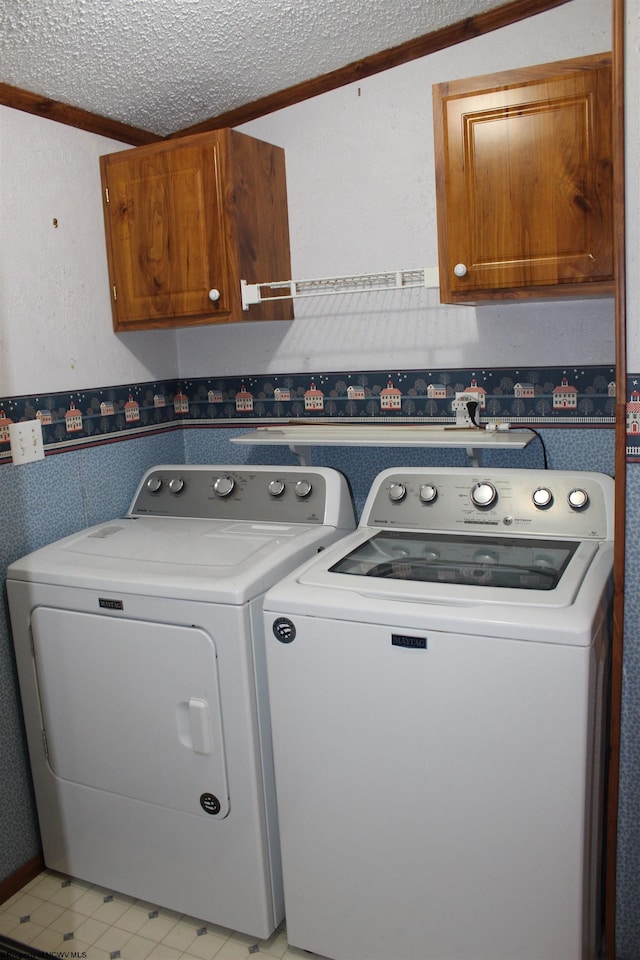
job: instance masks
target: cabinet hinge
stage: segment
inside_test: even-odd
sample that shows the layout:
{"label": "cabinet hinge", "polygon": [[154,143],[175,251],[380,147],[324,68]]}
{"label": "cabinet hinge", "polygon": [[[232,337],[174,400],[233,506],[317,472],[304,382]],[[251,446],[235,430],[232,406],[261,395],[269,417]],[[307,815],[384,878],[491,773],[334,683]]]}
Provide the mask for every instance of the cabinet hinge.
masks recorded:
{"label": "cabinet hinge", "polygon": [[117,291],[116,284],[113,284],[112,288],[113,298],[114,301],[117,301]]}
{"label": "cabinet hinge", "polygon": [[110,202],[109,190],[108,186],[105,186],[105,200],[108,205]]}
{"label": "cabinet hinge", "polygon": [[47,739],[46,731],[43,727],[42,732],[42,737],[44,750],[47,761],[49,758],[48,742]]}

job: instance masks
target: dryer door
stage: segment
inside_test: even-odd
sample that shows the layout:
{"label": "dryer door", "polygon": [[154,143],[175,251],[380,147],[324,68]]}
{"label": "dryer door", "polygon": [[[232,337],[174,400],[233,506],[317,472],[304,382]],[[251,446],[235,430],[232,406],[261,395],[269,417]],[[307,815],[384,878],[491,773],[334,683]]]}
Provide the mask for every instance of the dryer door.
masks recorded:
{"label": "dryer door", "polygon": [[42,712],[50,766],[58,778],[180,811],[223,818],[229,813],[229,805],[215,642],[204,630],[191,626],[164,624],[39,606],[32,614],[32,631]]}

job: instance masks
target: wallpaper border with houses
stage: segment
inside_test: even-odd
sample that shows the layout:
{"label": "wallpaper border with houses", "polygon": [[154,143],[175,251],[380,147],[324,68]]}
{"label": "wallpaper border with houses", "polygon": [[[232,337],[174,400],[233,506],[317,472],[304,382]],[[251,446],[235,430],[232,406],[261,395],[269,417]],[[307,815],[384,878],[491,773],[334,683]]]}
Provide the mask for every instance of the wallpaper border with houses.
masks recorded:
{"label": "wallpaper border with houses", "polygon": [[[0,464],[10,462],[9,425],[13,422],[40,419],[46,454],[187,426],[225,426],[244,427],[312,420],[360,422],[445,424],[456,421],[451,402],[459,391],[477,394],[479,422],[501,421],[524,426],[541,427],[589,426],[610,427],[615,421],[615,370],[614,366],[569,367],[367,371],[198,378],[137,383],[34,396],[0,397]],[[628,458],[640,460],[640,375],[632,375],[628,382]]]}

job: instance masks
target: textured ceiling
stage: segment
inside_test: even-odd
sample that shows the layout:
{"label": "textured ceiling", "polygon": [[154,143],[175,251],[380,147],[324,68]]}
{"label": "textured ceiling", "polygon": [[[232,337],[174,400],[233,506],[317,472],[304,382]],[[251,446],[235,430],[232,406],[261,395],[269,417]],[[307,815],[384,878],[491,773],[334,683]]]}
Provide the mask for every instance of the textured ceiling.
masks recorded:
{"label": "textured ceiling", "polygon": [[506,0],[0,0],[0,81],[164,136],[241,106],[501,4]]}

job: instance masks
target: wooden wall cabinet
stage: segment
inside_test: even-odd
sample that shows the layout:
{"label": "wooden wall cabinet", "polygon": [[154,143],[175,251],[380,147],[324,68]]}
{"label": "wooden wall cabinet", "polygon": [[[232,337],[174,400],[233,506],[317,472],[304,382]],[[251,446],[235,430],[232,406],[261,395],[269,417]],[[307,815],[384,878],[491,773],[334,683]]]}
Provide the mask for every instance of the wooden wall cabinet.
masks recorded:
{"label": "wooden wall cabinet", "polygon": [[436,85],[433,90],[440,288],[442,302],[470,302],[495,299],[613,294],[613,206],[611,109],[611,55],[601,54]]}
{"label": "wooden wall cabinet", "polygon": [[281,300],[242,309],[240,279],[252,283],[291,278],[284,150],[227,129],[135,148],[100,157],[108,264],[111,286],[114,330],[122,331],[245,321],[293,319],[291,301]]}

